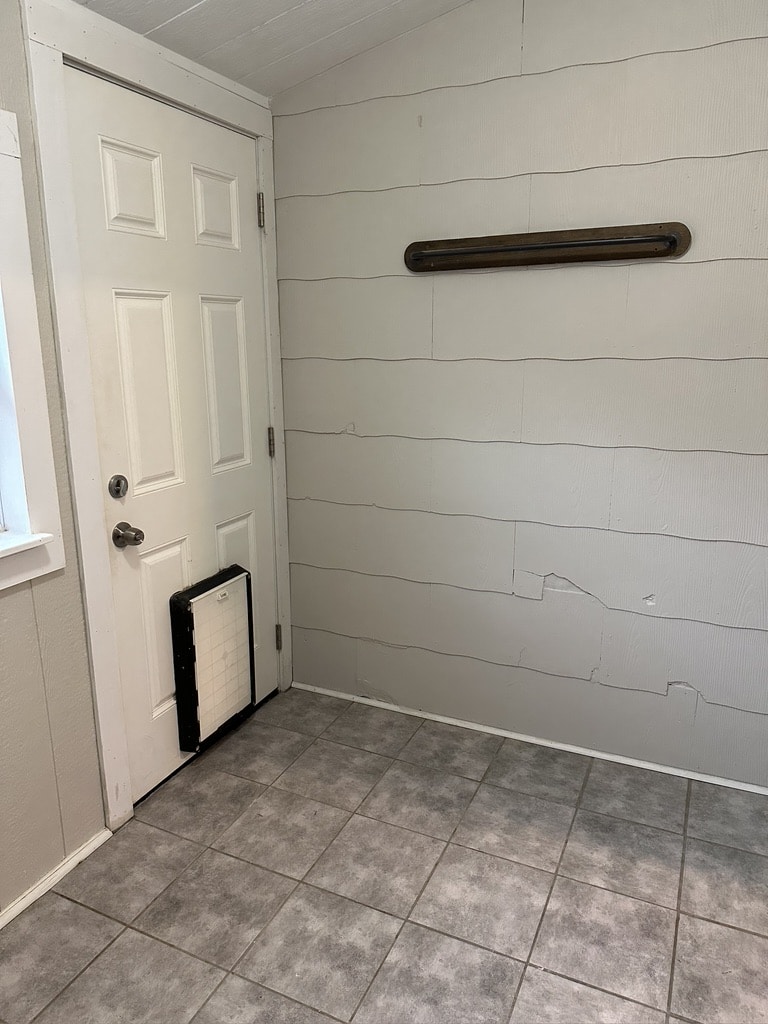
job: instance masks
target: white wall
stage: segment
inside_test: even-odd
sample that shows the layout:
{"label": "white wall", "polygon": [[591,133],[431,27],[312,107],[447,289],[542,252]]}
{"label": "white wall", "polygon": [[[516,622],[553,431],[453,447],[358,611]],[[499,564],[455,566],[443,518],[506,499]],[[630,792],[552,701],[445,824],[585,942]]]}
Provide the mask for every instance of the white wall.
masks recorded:
{"label": "white wall", "polygon": [[[275,101],[280,289],[288,452],[296,680],[542,737],[768,786],[768,525],[768,77],[768,5],[762,0],[525,0],[503,0],[476,0],[283,94]],[[678,262],[411,276],[402,263],[403,248],[415,239],[655,221],[683,220],[694,234],[690,251]]]}
{"label": "white wall", "polygon": [[58,490],[67,560],[66,569],[0,593],[0,886],[0,913],[105,827],[89,667],[58,376],[33,133],[20,2],[0,1],[0,108],[14,110],[19,123],[26,204],[38,306]]}

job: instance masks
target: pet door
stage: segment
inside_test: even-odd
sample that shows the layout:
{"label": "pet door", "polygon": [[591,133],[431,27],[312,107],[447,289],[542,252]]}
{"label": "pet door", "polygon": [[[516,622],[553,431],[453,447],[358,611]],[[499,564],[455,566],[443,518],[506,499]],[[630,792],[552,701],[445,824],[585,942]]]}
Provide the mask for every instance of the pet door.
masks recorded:
{"label": "pet door", "polygon": [[180,750],[197,751],[248,715],[255,704],[255,670],[253,646],[253,623],[250,573],[236,564],[172,596],[170,600],[170,610]]}

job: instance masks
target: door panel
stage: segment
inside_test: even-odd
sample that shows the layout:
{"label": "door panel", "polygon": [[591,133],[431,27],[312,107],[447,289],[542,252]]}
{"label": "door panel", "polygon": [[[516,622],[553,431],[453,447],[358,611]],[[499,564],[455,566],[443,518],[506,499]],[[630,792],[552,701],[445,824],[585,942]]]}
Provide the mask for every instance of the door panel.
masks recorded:
{"label": "door panel", "polygon": [[198,243],[233,249],[240,249],[240,233],[237,178],[204,168],[192,167],[194,194],[196,238]]}
{"label": "door panel", "polygon": [[202,331],[204,343],[212,469],[214,473],[248,465],[251,460],[245,331],[242,305],[242,299],[204,297],[201,301]]}
{"label": "door panel", "polygon": [[[106,530],[124,520],[146,533],[141,547],[111,548],[111,567],[134,800],[141,796],[184,762],[177,740],[168,604],[170,594],[237,561],[253,573],[257,697],[264,697],[277,686],[275,554],[271,470],[266,441],[269,413],[261,238],[257,223],[256,145],[253,140],[74,69],[65,70],[69,127],[75,163],[75,196],[104,490]],[[107,495],[106,482],[117,472],[129,477],[129,493],[118,501]]]}
{"label": "door panel", "polygon": [[115,292],[114,299],[118,353],[127,435],[126,439],[135,495],[183,482],[182,435],[174,334],[170,294]]}
{"label": "door panel", "polygon": [[165,238],[165,223],[160,154],[103,138],[100,140],[106,216],[108,229]]}
{"label": "door panel", "polygon": [[250,512],[219,524],[215,526],[219,568],[223,568],[234,563],[239,564],[248,569],[255,577],[256,573],[256,534],[254,518],[254,514]]}

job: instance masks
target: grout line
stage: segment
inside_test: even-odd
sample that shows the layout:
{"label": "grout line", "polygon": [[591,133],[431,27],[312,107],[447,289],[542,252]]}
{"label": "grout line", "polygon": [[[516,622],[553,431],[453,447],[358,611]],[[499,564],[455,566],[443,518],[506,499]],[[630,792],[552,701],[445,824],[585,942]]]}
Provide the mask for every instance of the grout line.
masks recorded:
{"label": "grout line", "polygon": [[212,1000],[215,995],[222,987],[231,975],[231,972],[227,971],[226,972],[218,984],[214,988],[197,1011],[196,1012],[195,1016],[201,1013]]}
{"label": "grout line", "polygon": [[79,978],[89,967],[127,931],[127,927],[123,924],[121,931],[101,949],[98,953],[94,955],[82,969],[78,971],[56,995],[50,1000],[45,1005],[31,1020],[36,1021],[40,1019],[47,1009],[53,1005]]}
{"label": "grout line", "polygon": [[[360,808],[372,791],[385,776],[393,765],[390,765],[387,770],[373,786],[371,790],[361,801],[357,808],[353,811],[314,796],[310,797],[304,794],[282,789],[272,784],[261,784],[265,787],[263,791],[242,813],[239,817],[246,812],[270,789],[274,789],[279,793],[289,793],[331,808],[335,810],[339,810],[349,815],[349,817],[331,842],[335,841],[338,836],[352,817],[357,816],[373,821],[380,822],[402,830],[440,842],[450,843],[463,849],[477,850],[476,852],[484,852],[473,847],[465,846],[465,844],[458,842],[453,838],[453,833],[450,839],[435,836],[429,833],[419,831],[411,827],[398,823],[390,822],[380,818],[376,818],[371,815],[364,812]],[[457,778],[467,781],[477,783],[478,788],[482,785],[503,791],[517,794],[558,806],[562,806],[570,808],[574,805],[564,801],[558,801],[548,797],[536,796],[527,791],[504,786],[494,782],[486,780],[486,776],[499,752],[498,749],[495,755],[485,772],[482,780],[473,779],[466,776],[460,776],[453,772],[446,772],[439,770],[442,774],[453,775]],[[657,825],[653,825],[643,822],[587,807],[579,808],[586,813],[631,825],[654,830],[669,836],[681,838],[683,834],[681,831],[677,831]],[[202,853],[207,849],[211,849],[212,851],[253,866],[256,866],[297,884],[304,881],[311,868],[300,878],[286,874],[272,867],[268,867],[262,864],[251,861],[246,858],[211,845],[210,847],[203,847]],[[762,933],[748,929],[713,918],[706,917],[705,915],[682,911],[682,916],[690,917],[716,924],[759,937],[768,937],[768,932]],[[674,909],[667,904],[655,903],[654,901],[619,891],[621,890],[612,889],[566,875],[562,875],[562,877],[605,891],[613,892],[641,902],[643,902],[666,909]],[[746,853],[752,856],[761,857],[768,861],[768,855],[763,855],[742,847],[732,846],[728,844],[699,838],[695,836],[690,836],[691,839],[728,850],[740,853]],[[56,894],[68,899],[85,907],[85,908],[109,918],[121,924],[126,924],[116,918],[112,918],[111,915],[105,913],[62,893],[55,892]],[[389,757],[393,762],[396,762],[416,768],[425,768],[431,771],[436,771],[427,765],[404,760],[397,755],[393,755]],[[489,856],[496,856],[503,860],[523,866],[540,870],[546,870],[535,865],[509,857],[497,854],[489,854]],[[161,826],[155,825],[149,825],[149,826],[165,833],[195,844],[196,845],[203,845],[193,840],[190,840]],[[366,753],[377,753],[368,751],[363,747],[355,747],[350,743],[339,743],[339,741],[333,740],[341,745],[356,749]],[[595,761],[602,761],[603,759],[595,755],[580,754],[580,756],[588,757]],[[641,770],[654,772],[657,769],[641,767]],[[706,783],[718,786],[722,788],[726,788],[723,783]],[[419,728],[431,719],[421,718],[421,724]],[[393,713],[403,714],[405,713],[394,708]],[[523,740],[533,745],[537,745],[534,741],[530,740]],[[214,841],[215,843],[225,833],[221,833]],[[607,764],[621,763],[605,760]],[[224,773],[236,775],[233,771]],[[505,737],[501,736],[499,738],[503,741]],[[141,824],[149,824],[142,821]],[[683,777],[675,775],[672,777]],[[232,823],[234,825],[238,818]],[[322,735],[315,738],[322,738]],[[199,859],[199,854],[195,859]],[[384,914],[389,912],[382,911]],[[686,780],[690,782],[693,780]]]}
{"label": "grout line", "polygon": [[683,844],[676,905],[676,913],[670,967],[670,974],[666,1009],[667,1015],[671,1014],[673,993],[675,964],[678,940],[685,869],[686,847],[688,835],[688,826],[692,789],[692,784],[689,779],[686,794],[686,799],[683,829]]}
{"label": "grout line", "polygon": [[292,883],[293,889],[286,894],[276,909],[261,928],[256,936],[238,956],[231,968],[226,968],[201,954],[179,945],[138,925],[138,918],[163,895],[175,882],[180,881],[187,868],[127,924],[72,897],[60,895],[67,900],[92,912],[108,918],[121,926],[121,932],[130,930],[155,940],[182,953],[227,973],[232,973],[259,936],[272,921],[303,881],[284,874],[239,856],[210,848],[206,848],[188,867],[192,866],[208,849],[212,852],[266,872]]}
{"label": "grout line", "polygon": [[[403,706],[392,700],[385,702],[370,697],[345,693],[349,700],[366,705],[396,711],[409,717],[447,724],[490,735],[522,741],[540,747],[559,749],[594,758],[603,763],[615,763],[652,772],[695,781],[718,787],[768,796],[768,788],[754,784],[732,779],[703,774],[689,769],[642,760],[610,752],[548,739],[466,720],[453,718],[428,711],[423,708],[415,709]],[[293,680],[293,686],[296,690],[315,692],[332,696],[341,692]]]}
{"label": "grout line", "polygon": [[305,1003],[293,996],[288,996],[283,992],[273,987],[267,981],[255,981],[251,978],[237,973],[234,969],[227,973],[227,977],[231,977],[245,981],[257,988],[262,988],[297,1006],[310,1011],[310,1013],[318,1016],[323,1020],[327,1020],[335,1022],[339,1024],[348,1024],[343,1019],[334,1016],[325,1010],[319,1010],[310,1004]]}
{"label": "grout line", "polygon": [[[656,1006],[639,1001],[629,996],[621,995],[614,991],[606,989],[592,983],[571,976],[552,969],[536,965],[532,965],[533,969],[555,977],[574,982],[579,985],[594,991],[602,993],[627,1002],[653,1011],[656,1013],[665,1013]],[[694,1024],[699,1024],[699,1022],[694,1022]]]}
{"label": "grout line", "polygon": [[129,923],[103,910],[99,910],[77,898],[63,893],[53,891],[55,895],[93,913],[106,918],[121,926],[121,930],[125,930],[129,927]]}
{"label": "grout line", "polygon": [[537,927],[530,945],[529,952],[525,962],[525,966],[520,978],[510,1010],[510,1019],[512,1014],[527,971],[531,963],[531,958],[540,934],[544,921],[559,874],[561,865],[576,819],[594,763],[594,758],[591,758],[586,770],[576,801],[571,819],[553,875],[551,885],[543,906]]}
{"label": "grout line", "polygon": [[226,975],[228,972],[227,968],[207,958],[201,954],[184,948],[165,938],[156,934],[146,931],[132,923],[131,925],[127,926],[126,931],[130,931],[159,943],[182,954],[216,969],[222,972]]}
{"label": "grout line", "polygon": [[[474,793],[462,812],[458,822],[447,841],[434,836],[428,837],[444,844],[440,855],[418,893],[404,919],[395,914],[379,909],[354,898],[324,888],[306,880],[308,874],[336,840],[343,829],[356,813],[361,817],[370,818],[369,816],[360,813],[359,808],[367,797],[368,793],[358,806],[358,810],[351,812],[346,808],[343,809],[349,817],[315,860],[301,880],[283,874],[282,873],[221,850],[216,850],[211,844],[205,845],[194,840],[189,840],[187,837],[177,836],[199,847],[199,852],[167,886],[150,901],[151,902],[137,914],[129,925],[69,896],[60,893],[55,894],[115,922],[116,924],[120,925],[120,932],[80,970],[64,987],[40,1012],[42,1014],[52,1003],[55,1002],[78,977],[128,929],[135,932],[144,935],[167,946],[206,964],[215,967],[218,970],[225,972],[221,982],[206,999],[206,1003],[230,974],[238,977],[246,977],[242,975],[235,975],[235,971],[254,943],[249,943],[230,970],[208,960],[196,953],[194,953],[147,931],[143,931],[136,923],[138,919],[147,910],[172,886],[180,881],[187,872],[196,864],[208,849],[220,854],[267,871],[292,883],[293,889],[284,898],[269,919],[259,931],[259,936],[269,926],[288,901],[295,893],[299,885],[305,885],[318,891],[328,893],[349,901],[367,909],[372,909],[402,923],[355,1010],[355,1014],[364,1000],[389,955],[391,950],[400,935],[405,923],[411,923],[414,927],[420,927],[446,937],[467,944],[521,964],[519,959],[471,940],[459,937],[422,923],[411,921],[410,916],[432,878],[440,865],[450,845],[454,845],[456,848],[469,849],[486,856],[497,856],[484,854],[484,851],[475,849],[474,847],[466,847],[454,840],[457,830],[459,829],[482,783],[507,792],[523,792],[518,790],[510,790],[508,787],[495,786],[494,784],[483,781],[487,778],[489,771],[498,757],[502,748],[503,738],[498,738],[501,740],[483,775],[483,780],[479,781],[477,779],[467,780],[466,777],[456,775],[452,772],[442,772],[439,773],[475,783]],[[543,923],[558,876],[566,879],[568,876],[561,874],[562,862],[579,810],[580,810],[588,781],[596,758],[592,756],[580,789],[575,806],[573,806],[572,818],[554,872],[546,872],[552,874],[552,883],[541,913],[539,923],[533,938],[527,959],[524,963],[523,972],[515,994],[515,1002],[525,975],[525,969],[531,965],[531,957]],[[676,911],[675,938],[672,952],[672,965],[670,970],[670,981],[667,1001],[667,1015],[671,1013],[671,998],[672,996],[677,936],[680,919],[682,915],[720,925],[725,927],[762,938],[767,936],[695,914],[683,914],[681,911],[682,887],[685,867],[685,846],[684,846],[681,860],[680,877],[679,875],[678,894],[677,894],[677,911]],[[691,791],[692,789],[690,779],[686,791],[686,806],[684,815],[683,841],[684,845],[688,838],[689,811],[690,811]],[[275,989],[270,989],[268,985],[262,985],[261,982],[253,982],[253,978],[244,978],[251,984],[262,985],[264,988],[273,991],[278,995],[302,1006],[306,1006],[315,1012],[321,1012],[309,1004],[306,1004]],[[391,763],[387,770],[371,788],[369,794],[396,763],[409,764],[417,768],[429,767],[404,761],[397,754],[391,759]],[[629,998],[594,985],[594,986],[575,977],[573,980],[579,984],[621,998]],[[235,822],[247,812],[269,788],[276,788],[278,792],[285,792],[277,787],[267,786],[259,794],[235,819]],[[312,741],[306,749],[298,754],[294,761],[300,757],[320,738],[323,737],[327,729],[331,728],[332,722],[323,731],[320,736],[312,737]],[[412,735],[400,749],[398,752],[401,754],[418,730],[429,720],[422,717],[419,725]],[[418,835],[427,835],[401,825],[383,821],[383,819],[371,819],[406,830]],[[605,889],[605,887],[575,879],[579,884],[591,886],[592,888],[602,889],[603,891],[618,892],[616,889]],[[651,901],[628,895],[627,893],[618,893],[628,898],[663,907],[665,905],[655,904]],[[539,968],[537,965],[536,969],[541,969],[555,976],[570,978],[548,968]],[[175,836],[179,835],[159,826],[141,823]],[[365,752],[365,748],[360,748],[352,744],[339,744],[352,749],[357,749]],[[543,797],[537,797],[545,802],[563,806],[558,802]],[[334,722],[350,707],[352,702],[347,702],[346,707],[334,719]],[[725,846],[721,843],[713,844],[724,848],[737,850],[742,848]],[[682,835],[669,830],[657,829],[669,835]],[[606,817],[629,822],[629,819],[617,818],[613,815],[602,815]],[[522,864],[522,863],[505,857],[499,857],[499,859]],[[628,1000],[636,1005],[647,1005],[631,999]],[[215,843],[226,830],[225,828],[213,841]],[[233,771],[223,773],[237,776]],[[305,799],[315,800],[314,797],[304,797]],[[534,869],[534,865],[522,865]],[[510,1010],[510,1015],[514,1007],[514,1000]],[[603,813],[598,811],[589,812],[599,814]],[[655,829],[655,826],[644,826]],[[283,728],[282,726],[274,726],[275,728]],[[324,801],[315,801],[319,803],[325,803]],[[539,867],[537,870],[546,870]],[[328,1019],[337,1019],[329,1016]],[[258,935],[253,941],[257,941]],[[330,804],[338,810],[339,808]],[[397,712],[398,709],[391,709]],[[671,909],[665,906],[664,909]],[[230,823],[229,828],[234,822]],[[642,824],[642,823],[633,823],[633,824]],[[532,794],[524,794],[529,796]],[[271,724],[271,723],[264,723],[264,724]]]}
{"label": "grout line", "polygon": [[275,115],[275,119],[299,117],[325,110],[333,110],[385,100],[397,100],[441,91],[472,89],[499,82],[539,77],[564,71],[584,68],[603,67],[631,62],[645,58],[668,55],[672,56],[708,50],[738,43],[748,43],[768,38],[765,34],[720,40],[711,43],[671,50],[650,51],[602,61],[587,61],[513,75],[503,75],[478,81],[437,86],[411,92],[378,95],[361,99]]}
{"label": "grout line", "polygon": [[414,920],[406,920],[402,923],[411,925],[414,928],[418,928],[451,940],[463,944],[523,966],[525,962],[519,958],[482,944],[474,940],[448,932],[442,930],[433,926]]}
{"label": "grout line", "polygon": [[189,863],[185,865],[181,872],[164,887],[152,900],[127,923],[129,927],[133,926],[139,917],[147,910],[151,907],[191,868],[200,861],[205,854],[211,847],[200,844],[202,847]]}
{"label": "grout line", "polygon": [[391,943],[359,1000],[355,1006],[353,1011],[349,1018],[351,1022],[353,1020],[369,992],[375,983],[387,960],[395,944],[402,933],[407,921],[401,918],[401,923]]}
{"label": "grout line", "polygon": [[661,903],[647,897],[642,897],[618,888],[611,888],[610,886],[588,881],[563,872],[561,869],[557,876],[577,884],[581,886],[599,890],[603,892],[608,892],[625,898],[670,912],[675,913],[675,906],[668,903]]}

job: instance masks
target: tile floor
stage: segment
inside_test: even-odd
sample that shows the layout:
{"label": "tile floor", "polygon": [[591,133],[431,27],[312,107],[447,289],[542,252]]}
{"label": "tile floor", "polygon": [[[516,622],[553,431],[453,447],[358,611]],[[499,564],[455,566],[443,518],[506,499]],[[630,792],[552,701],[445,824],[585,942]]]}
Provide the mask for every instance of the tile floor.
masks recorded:
{"label": "tile floor", "polygon": [[332,1020],[364,1024],[537,1024],[678,1024],[748,1024],[768,1021],[768,798],[508,740],[294,689],[266,704],[252,719],[138,806],[135,819],[0,933],[0,1021],[9,1024],[317,1024]]}

